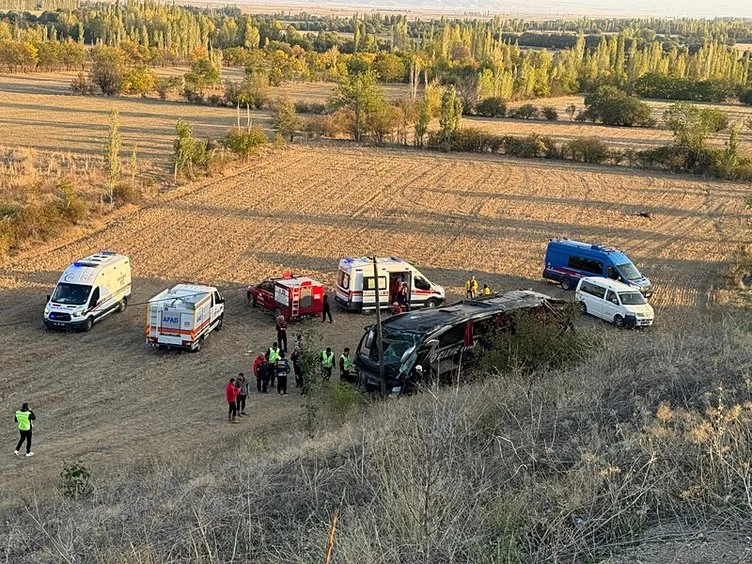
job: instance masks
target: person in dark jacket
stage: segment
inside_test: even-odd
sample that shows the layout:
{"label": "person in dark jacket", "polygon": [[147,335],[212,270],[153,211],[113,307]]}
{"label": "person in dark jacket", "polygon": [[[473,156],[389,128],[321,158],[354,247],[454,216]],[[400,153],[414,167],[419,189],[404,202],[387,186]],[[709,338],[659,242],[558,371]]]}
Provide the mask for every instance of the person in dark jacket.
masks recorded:
{"label": "person in dark jacket", "polygon": [[302,388],[304,383],[303,376],[303,367],[302,350],[300,345],[296,345],[292,353],[291,358],[296,385],[296,388]]}
{"label": "person in dark jacket", "polygon": [[17,457],[25,441],[26,443],[26,456],[29,457],[34,456],[34,452],[31,451],[32,439],[32,421],[37,419],[32,410],[29,408],[28,403],[23,403],[20,410],[16,411],[14,420],[18,427],[20,434],[20,439],[14,452]]}
{"label": "person in dark jacket", "polygon": [[280,358],[277,362],[275,368],[277,380],[277,392],[282,395],[287,396],[287,379],[290,371],[290,367],[284,351],[280,354]]}
{"label": "person in dark jacket", "polygon": [[261,364],[266,362],[266,358],[263,354],[259,354],[254,361],[253,366],[253,372],[256,379],[257,387],[257,391],[262,393],[262,381],[260,372],[259,368]]}
{"label": "person in dark jacket", "polygon": [[277,341],[282,351],[286,352],[288,351],[287,334],[287,321],[284,315],[280,313],[276,319],[276,323]]}
{"label": "person in dark jacket", "polygon": [[323,301],[322,322],[325,322],[326,318],[328,317],[330,324],[333,323],[331,311],[331,308],[327,294],[324,294]]}
{"label": "person in dark jacket", "polygon": [[259,377],[261,388],[261,393],[268,393],[268,387],[270,379],[270,372],[272,369],[272,367],[265,357],[259,365],[258,369],[259,373]]}

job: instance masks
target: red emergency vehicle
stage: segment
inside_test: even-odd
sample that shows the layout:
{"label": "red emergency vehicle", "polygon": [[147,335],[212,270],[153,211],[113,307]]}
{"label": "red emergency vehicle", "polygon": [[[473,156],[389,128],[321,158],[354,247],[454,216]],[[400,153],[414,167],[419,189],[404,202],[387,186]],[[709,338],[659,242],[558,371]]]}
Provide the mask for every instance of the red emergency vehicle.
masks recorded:
{"label": "red emergency vehicle", "polygon": [[323,298],[326,290],[322,283],[305,276],[295,276],[290,273],[285,273],[281,278],[270,278],[256,285],[249,286],[247,290],[248,300],[252,307],[257,307],[275,313],[279,312],[289,320],[295,320],[307,317],[320,317],[323,309]]}

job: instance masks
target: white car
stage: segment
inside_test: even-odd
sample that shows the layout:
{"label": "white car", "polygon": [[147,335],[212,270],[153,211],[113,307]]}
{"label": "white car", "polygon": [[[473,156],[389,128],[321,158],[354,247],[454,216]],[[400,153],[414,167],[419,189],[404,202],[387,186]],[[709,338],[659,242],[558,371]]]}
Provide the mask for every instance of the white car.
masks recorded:
{"label": "white car", "polygon": [[654,309],[648,304],[647,300],[639,290],[626,284],[603,277],[584,277],[579,282],[576,289],[575,298],[580,303],[582,312],[598,317],[613,324],[618,327],[643,327],[652,325],[654,320]]}

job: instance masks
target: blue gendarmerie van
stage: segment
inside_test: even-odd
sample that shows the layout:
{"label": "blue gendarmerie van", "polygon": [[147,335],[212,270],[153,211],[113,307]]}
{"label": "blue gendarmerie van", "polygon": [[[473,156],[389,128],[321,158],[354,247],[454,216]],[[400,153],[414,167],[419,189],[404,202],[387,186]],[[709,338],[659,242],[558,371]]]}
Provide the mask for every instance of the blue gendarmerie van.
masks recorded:
{"label": "blue gendarmerie van", "polygon": [[547,247],[543,275],[546,279],[558,282],[565,291],[575,288],[580,278],[588,276],[599,276],[619,281],[639,289],[645,297],[650,297],[654,291],[649,280],[643,276],[628,257],[616,248],[598,244],[590,244],[564,239],[551,239]]}

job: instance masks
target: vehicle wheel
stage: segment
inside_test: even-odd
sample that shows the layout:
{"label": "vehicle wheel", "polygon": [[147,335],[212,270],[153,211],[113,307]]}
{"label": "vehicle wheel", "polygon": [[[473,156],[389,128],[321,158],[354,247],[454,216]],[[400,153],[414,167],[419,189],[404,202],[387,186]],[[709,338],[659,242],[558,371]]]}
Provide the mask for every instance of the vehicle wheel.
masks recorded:
{"label": "vehicle wheel", "polygon": [[439,304],[437,300],[433,298],[426,300],[425,308],[434,308],[438,307]]}
{"label": "vehicle wheel", "polygon": [[93,319],[92,317],[88,317],[85,322],[83,326],[83,328],[84,332],[88,332],[92,330],[93,324]]}
{"label": "vehicle wheel", "polygon": [[122,298],[124,299],[121,299],[118,305],[118,312],[121,313],[125,311],[127,304],[127,298]]}
{"label": "vehicle wheel", "polygon": [[257,306],[257,302],[255,298],[255,296],[251,295],[249,297],[249,301],[250,305],[252,308],[256,308]]}
{"label": "vehicle wheel", "polygon": [[567,291],[571,290],[573,286],[572,281],[569,277],[562,277],[560,281],[560,285],[563,290]]}
{"label": "vehicle wheel", "polygon": [[620,315],[616,315],[614,318],[614,325],[619,328],[623,328],[624,326],[624,318]]}
{"label": "vehicle wheel", "polygon": [[223,326],[223,314],[222,314],[217,321],[216,330],[221,330]]}
{"label": "vehicle wheel", "polygon": [[580,311],[582,315],[587,314],[587,305],[584,303],[586,302],[580,302]]}

